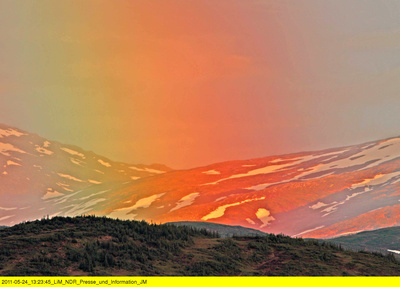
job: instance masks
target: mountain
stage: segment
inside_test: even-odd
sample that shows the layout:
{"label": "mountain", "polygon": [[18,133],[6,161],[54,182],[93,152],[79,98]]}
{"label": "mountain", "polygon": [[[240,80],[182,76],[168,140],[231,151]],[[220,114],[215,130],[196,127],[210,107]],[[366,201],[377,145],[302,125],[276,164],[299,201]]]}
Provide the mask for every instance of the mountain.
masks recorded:
{"label": "mountain", "polygon": [[400,276],[400,263],[390,254],[386,256],[365,252],[346,251],[332,244],[291,238],[286,236],[270,234],[266,236],[254,237],[238,237],[226,239],[218,238],[212,233],[183,226],[149,224],[143,221],[124,221],[90,216],[70,218],[57,217],[20,224],[0,230],[0,276],[103,276],[108,275],[121,276],[341,276],[345,275],[360,276]]}
{"label": "mountain", "polygon": [[136,166],[114,162],[75,147],[47,142],[41,138],[22,131],[3,127],[0,152],[6,174],[1,178],[0,191],[0,224],[4,225],[41,217],[45,215],[74,216],[82,214],[94,214],[113,218],[143,220],[159,223],[182,221],[198,221],[241,226],[275,234],[281,233],[295,237],[328,238],[387,227],[400,225],[400,138],[393,138],[344,147],[253,159],[224,162],[186,170],[171,170],[162,166]]}
{"label": "mountain", "polygon": [[[239,225],[269,233],[281,233],[296,237],[328,238],[363,231],[398,225],[400,221],[400,138],[393,138],[364,144],[312,152],[306,152],[248,160],[224,162],[194,169],[173,171],[135,181],[123,186],[107,187],[97,186],[96,189],[73,192],[69,195],[48,201],[48,207],[62,202],[67,206],[75,202],[80,204],[70,207],[74,210],[90,205],[90,212],[115,218],[145,220],[161,223],[179,221],[201,221],[232,225]],[[66,208],[59,215],[75,214]],[[93,195],[103,191],[100,197]],[[90,200],[84,199],[93,194]],[[102,200],[99,204],[93,200]]]}
{"label": "mountain", "polygon": [[37,135],[26,132],[19,129],[0,124],[0,224],[11,224],[26,220],[36,219],[46,215],[46,201],[70,194],[75,191],[100,185],[105,182],[109,183],[116,182],[116,186],[121,182],[130,183],[138,179],[170,171],[168,167],[161,165],[137,165],[115,162],[107,158],[71,145],[67,145],[45,139]]}
{"label": "mountain", "polygon": [[247,228],[240,226],[235,226],[220,224],[205,222],[203,222],[179,221],[181,222],[171,222],[165,224],[172,224],[178,226],[186,226],[195,228],[200,229],[205,229],[211,232],[217,232],[220,236],[224,238],[236,236],[264,236],[268,234],[255,229]]}
{"label": "mountain", "polygon": [[389,227],[371,231],[366,231],[355,234],[328,239],[325,241],[339,245],[347,249],[355,250],[356,251],[365,250],[373,252],[379,252],[383,254],[391,253],[396,254],[400,254],[400,227]]}

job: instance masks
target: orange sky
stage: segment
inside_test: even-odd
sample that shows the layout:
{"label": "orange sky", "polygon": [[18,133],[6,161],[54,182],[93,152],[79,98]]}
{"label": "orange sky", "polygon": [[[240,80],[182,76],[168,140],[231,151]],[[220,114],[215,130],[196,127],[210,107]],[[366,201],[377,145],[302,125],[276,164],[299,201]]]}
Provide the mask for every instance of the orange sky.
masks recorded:
{"label": "orange sky", "polygon": [[398,56],[400,23],[396,13],[399,7],[394,1],[380,6],[373,1],[239,1],[235,0],[203,1],[170,0],[138,1],[47,1],[16,3],[3,1],[0,5],[0,59],[3,64],[0,70],[0,121],[41,135],[50,139],[75,144],[116,160],[135,163],[164,163],[174,168],[186,168],[226,160],[259,157],[274,154],[351,144],[400,134],[396,123],[400,118],[398,111],[400,85],[398,80],[400,60]]}

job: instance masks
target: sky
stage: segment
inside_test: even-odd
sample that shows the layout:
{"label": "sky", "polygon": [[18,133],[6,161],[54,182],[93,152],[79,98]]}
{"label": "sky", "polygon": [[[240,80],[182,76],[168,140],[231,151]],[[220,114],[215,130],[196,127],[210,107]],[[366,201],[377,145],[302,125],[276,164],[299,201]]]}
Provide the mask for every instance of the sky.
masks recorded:
{"label": "sky", "polygon": [[248,0],[126,0],[14,1],[0,0],[0,122],[36,133],[48,139],[79,146],[117,161],[133,163],[163,163],[173,168],[182,169],[235,159],[245,159],[348,145],[400,135],[400,1],[368,0],[298,0],[294,1]]}

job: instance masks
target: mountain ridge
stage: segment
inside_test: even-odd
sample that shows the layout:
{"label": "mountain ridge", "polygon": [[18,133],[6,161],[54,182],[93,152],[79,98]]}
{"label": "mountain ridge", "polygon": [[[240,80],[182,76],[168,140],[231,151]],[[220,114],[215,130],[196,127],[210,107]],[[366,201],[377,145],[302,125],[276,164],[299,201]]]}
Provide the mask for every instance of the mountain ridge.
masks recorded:
{"label": "mountain ridge", "polygon": [[[25,220],[35,219],[50,213],[41,211],[43,201],[60,196],[67,195],[71,192],[108,182],[119,181],[133,181],[148,176],[163,173],[172,169],[162,165],[127,164],[113,161],[107,158],[73,145],[63,144],[43,138],[20,129],[0,124],[0,224],[4,224],[8,219],[8,225]],[[27,217],[8,214],[13,210],[21,211],[26,209],[37,209],[27,213]]]}
{"label": "mountain ridge", "polygon": [[[61,177],[64,182],[55,181],[51,187],[47,183],[46,178],[41,177],[40,195],[33,194],[36,212],[24,205],[11,205],[21,199],[11,194],[6,200],[14,199],[13,203],[2,202],[0,209],[0,224],[9,224],[13,221],[39,218],[46,214],[53,216],[74,216],[82,214],[94,214],[113,218],[143,220],[161,223],[177,221],[200,221],[241,226],[260,230],[267,233],[281,233],[296,237],[330,238],[353,232],[376,229],[400,224],[400,138],[394,137],[383,140],[373,141],[356,145],[326,149],[319,151],[302,152],[245,160],[230,161],[184,170],[159,170],[154,173],[152,167],[122,166],[122,172],[118,172],[118,164],[111,161],[105,163],[101,156],[96,157],[90,162],[103,171],[108,171],[97,184],[89,184],[89,177],[85,177],[85,184],[75,180],[80,178],[71,172],[58,171],[57,180]],[[9,145],[23,139],[12,134],[12,130],[0,129],[0,143],[7,146],[11,155],[20,155],[20,152],[13,150]],[[69,150],[69,154],[63,151],[61,169],[67,161],[69,167],[76,168],[76,160],[83,159],[80,150]],[[41,146],[30,145],[36,152],[36,158],[46,158],[46,148],[42,139]],[[62,192],[54,194],[54,183],[69,184]],[[0,150],[0,160],[7,164],[7,150]],[[10,183],[9,190],[15,189],[15,184],[24,177],[18,176]],[[6,164],[4,168],[18,170],[18,164],[10,167]],[[17,210],[22,212],[27,218],[15,216]],[[133,172],[140,172],[144,175],[139,179]],[[41,198],[49,191],[52,196]],[[54,168],[55,163],[48,162],[50,167]],[[77,173],[84,171],[80,168]],[[89,172],[92,176],[93,168]]]}
{"label": "mountain ridge", "polygon": [[204,222],[182,221],[177,222],[168,222],[164,224],[170,224],[178,226],[186,226],[193,227],[199,229],[205,229],[212,232],[217,232],[220,236],[224,238],[236,236],[263,236],[268,235],[263,232],[256,229],[246,228],[239,225],[227,225],[214,223]]}

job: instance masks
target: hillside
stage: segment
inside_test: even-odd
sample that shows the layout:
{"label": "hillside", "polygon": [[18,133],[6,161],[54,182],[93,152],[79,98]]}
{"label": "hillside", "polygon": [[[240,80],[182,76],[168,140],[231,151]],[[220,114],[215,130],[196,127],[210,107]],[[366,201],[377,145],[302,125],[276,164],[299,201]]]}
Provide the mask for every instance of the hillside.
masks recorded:
{"label": "hillside", "polygon": [[380,252],[385,254],[389,252],[388,250],[392,250],[392,253],[400,252],[400,227],[394,227],[384,228],[372,231],[368,231],[360,232],[355,234],[344,236],[339,237],[326,240],[327,241],[336,244],[340,244],[344,248],[345,248],[357,251],[361,250],[374,251]]}
{"label": "hillside", "polygon": [[10,225],[47,216],[76,216],[87,214],[123,219],[151,221],[157,223],[192,221],[242,226],[267,233],[284,234],[294,237],[321,238],[331,238],[358,232],[400,225],[400,138],[385,139],[351,146],[253,159],[224,162],[186,170],[173,170],[161,165],[133,165],[115,162],[80,148],[49,141],[27,132],[5,126],[0,126],[0,160],[4,163],[0,175],[0,225]]}
{"label": "hillside", "polygon": [[186,226],[193,227],[197,229],[205,229],[212,232],[217,232],[220,236],[224,238],[236,236],[263,236],[268,235],[261,231],[255,229],[247,228],[240,226],[234,226],[214,223],[202,222],[180,221],[182,222],[171,222],[166,224],[172,224],[178,226]]}
{"label": "hillside", "polygon": [[161,223],[181,221],[198,221],[241,226],[275,234],[283,233],[295,237],[330,238],[356,232],[400,225],[400,137],[363,144],[327,150],[220,163],[194,169],[173,171],[128,183],[123,186],[109,186],[105,188],[98,186],[96,190],[77,191],[63,197],[49,199],[46,203],[46,208],[53,211],[60,207],[59,216],[77,215],[76,210],[88,212],[101,216],[124,219],[146,220]]}
{"label": "hillside", "polygon": [[148,224],[143,221],[124,221],[90,216],[86,217],[67,218],[59,217],[24,223],[0,230],[0,275],[100,275],[154,275],[165,276],[170,275],[193,276],[307,276],[378,275],[400,275],[400,265],[391,255],[386,256],[364,252],[345,251],[331,244],[295,239],[286,236],[269,234],[263,237],[238,237],[226,239],[216,238],[217,234],[182,226]]}
{"label": "hillside", "polygon": [[[45,215],[54,215],[63,208],[59,206],[49,206],[48,201],[69,195],[73,192],[87,188],[92,190],[103,184],[114,187],[133,182],[142,178],[164,173],[172,169],[162,165],[150,165],[122,163],[113,161],[105,157],[72,145],[62,144],[16,128],[0,124],[0,225],[12,225],[22,221],[40,218]],[[74,215],[74,210],[69,209],[70,215]],[[76,210],[80,216],[82,210]]]}

